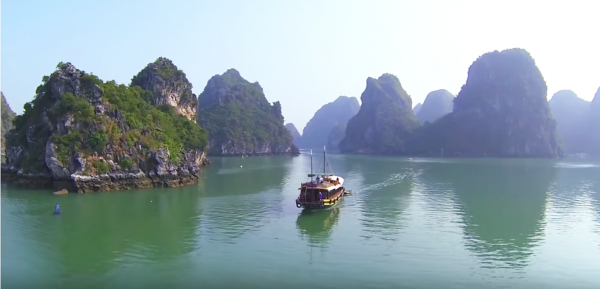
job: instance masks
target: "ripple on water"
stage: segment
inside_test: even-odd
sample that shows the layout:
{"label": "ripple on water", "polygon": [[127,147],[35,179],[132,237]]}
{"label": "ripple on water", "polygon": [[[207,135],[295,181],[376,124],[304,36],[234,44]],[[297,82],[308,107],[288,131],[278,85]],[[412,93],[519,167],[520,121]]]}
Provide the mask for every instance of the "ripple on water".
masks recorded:
{"label": "ripple on water", "polygon": [[215,197],[209,199],[203,200],[203,208],[202,229],[204,236],[215,242],[221,242],[231,244],[236,243],[241,236],[247,233],[258,232],[261,227],[265,225],[269,218],[279,214],[281,210],[282,196],[274,191],[260,193],[256,195]]}

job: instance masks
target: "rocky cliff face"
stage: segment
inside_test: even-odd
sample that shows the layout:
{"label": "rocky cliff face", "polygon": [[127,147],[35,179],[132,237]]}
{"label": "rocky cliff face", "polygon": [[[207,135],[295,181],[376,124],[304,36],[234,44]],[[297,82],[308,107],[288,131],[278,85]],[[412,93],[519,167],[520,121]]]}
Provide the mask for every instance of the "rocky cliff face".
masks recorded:
{"label": "rocky cliff face", "polygon": [[16,115],[12,110],[8,104],[3,93],[0,92],[1,96],[1,134],[1,138],[0,140],[2,157],[1,158],[2,163],[6,162],[5,161],[5,134],[12,129],[13,125],[12,123]]}
{"label": "rocky cliff face", "polygon": [[301,147],[304,148],[321,148],[327,145],[332,131],[334,129],[340,125],[346,125],[350,119],[358,113],[360,106],[358,100],[354,97],[340,96],[334,101],[324,105],[318,110],[304,128]]}
{"label": "rocky cliff face", "polygon": [[590,105],[589,120],[589,130],[588,137],[589,135],[588,147],[587,152],[596,155],[600,155],[600,87],[596,92],[595,96]]}
{"label": "rocky cliff face", "polygon": [[205,160],[206,133],[197,125],[178,113],[169,105],[152,105],[150,101],[156,97],[152,92],[143,90],[139,87],[128,87],[124,85],[117,85],[114,81],[104,82],[95,76],[85,73],[69,63],[59,63],[55,72],[44,78],[44,83],[37,88],[35,99],[24,106],[24,114],[16,117],[14,129],[7,135],[7,165],[2,168],[2,179],[24,185],[62,189],[83,192],[116,190],[157,186],[177,186],[197,181],[199,171]]}
{"label": "rocky cliff face", "polygon": [[343,139],[344,139],[347,126],[346,124],[339,124],[334,128],[332,129],[329,135],[327,145],[327,150],[330,151],[339,151],[339,145]]}
{"label": "rocky cliff face", "polygon": [[176,67],[172,61],[164,57],[160,57],[154,62],[149,64],[132,79],[131,86],[139,86],[145,90],[151,91],[153,94],[150,100],[153,105],[167,104],[175,108],[176,112],[185,116],[190,120],[196,120],[198,104],[196,95],[192,93],[192,85],[188,80],[184,72]]}
{"label": "rocky cliff face", "polygon": [[420,110],[415,114],[421,123],[429,122],[433,122],[436,120],[449,113],[453,111],[453,101],[455,96],[446,90],[440,89],[429,93],[426,98]]}
{"label": "rocky cliff face", "polygon": [[416,116],[419,112],[422,107],[422,105],[423,104],[419,103],[413,108],[413,111],[415,115]]}
{"label": "rocky cliff face", "polygon": [[553,116],[557,123],[557,130],[561,140],[564,149],[566,153],[585,153],[587,149],[587,145],[586,140],[588,136],[589,129],[588,124],[590,114],[590,103],[580,98],[572,90],[561,90],[553,95],[549,102],[549,106]]}
{"label": "rocky cliff face", "polygon": [[297,147],[299,147],[301,142],[301,139],[302,137],[297,129],[293,123],[289,123],[284,126],[287,128],[291,135],[293,139],[293,144]]}
{"label": "rocky cliff face", "polygon": [[418,127],[418,121],[412,112],[412,101],[410,97],[402,87],[397,77],[390,74],[384,74],[377,79],[368,78],[366,88],[361,97],[362,104],[358,113],[348,121],[345,138],[339,143],[340,151],[347,153],[404,153],[406,149],[406,143],[413,130]]}
{"label": "rocky cliff face", "polygon": [[298,149],[293,143],[292,136],[284,125],[284,118],[281,111],[281,105],[278,101],[270,104],[264,95],[262,87],[257,82],[251,83],[241,77],[240,73],[234,69],[230,69],[222,75],[215,75],[208,82],[204,90],[199,96],[198,124],[207,129],[210,140],[208,152],[212,155],[261,155],[284,154],[299,154]]}
{"label": "rocky cliff face", "polygon": [[420,129],[411,146],[412,153],[432,155],[507,157],[557,157],[563,155],[556,129],[556,123],[549,109],[547,98],[547,86],[533,59],[528,52],[522,49],[510,49],[487,53],[479,57],[469,68],[467,81],[455,99],[453,112],[435,122]]}

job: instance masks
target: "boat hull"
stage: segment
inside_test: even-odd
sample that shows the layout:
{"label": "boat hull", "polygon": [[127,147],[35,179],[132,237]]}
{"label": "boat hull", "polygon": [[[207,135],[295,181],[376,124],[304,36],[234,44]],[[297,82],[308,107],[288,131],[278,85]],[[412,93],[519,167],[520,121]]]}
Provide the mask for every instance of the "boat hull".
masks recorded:
{"label": "boat hull", "polygon": [[306,210],[312,210],[327,209],[335,207],[342,201],[345,192],[345,188],[342,187],[339,192],[332,196],[331,198],[323,199],[319,202],[304,202],[300,201],[300,198],[296,199],[296,205],[298,208],[302,208]]}

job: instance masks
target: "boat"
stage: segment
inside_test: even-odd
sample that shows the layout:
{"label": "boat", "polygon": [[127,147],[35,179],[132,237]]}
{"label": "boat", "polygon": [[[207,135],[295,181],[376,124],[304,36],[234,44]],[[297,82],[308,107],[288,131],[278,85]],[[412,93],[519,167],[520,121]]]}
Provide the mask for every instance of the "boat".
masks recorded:
{"label": "boat", "polygon": [[297,199],[295,200],[297,208],[312,209],[322,209],[331,208],[337,205],[342,199],[345,193],[344,178],[332,173],[327,173],[328,162],[327,161],[325,148],[324,147],[323,156],[323,174],[317,174],[313,173],[313,166],[312,149],[310,154],[311,158],[311,173],[307,175],[310,177],[310,181],[302,183],[299,189],[300,193]]}

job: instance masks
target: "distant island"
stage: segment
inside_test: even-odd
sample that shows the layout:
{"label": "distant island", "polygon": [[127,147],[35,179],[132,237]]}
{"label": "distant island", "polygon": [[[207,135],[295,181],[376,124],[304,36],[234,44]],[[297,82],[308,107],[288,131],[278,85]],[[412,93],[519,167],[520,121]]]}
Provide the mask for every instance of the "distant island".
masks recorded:
{"label": "distant island", "polygon": [[326,104],[316,111],[314,115],[307,124],[304,129],[300,141],[301,147],[312,149],[320,149],[328,145],[330,150],[337,150],[340,142],[344,135],[346,125],[351,118],[358,113],[360,106],[358,99],[354,97],[341,96],[332,102]]}
{"label": "distant island", "polygon": [[25,104],[23,115],[15,115],[2,94],[2,178],[6,181],[30,187],[49,187],[81,192],[119,190],[160,186],[179,186],[195,182],[202,167],[210,163],[206,156],[285,155],[299,155],[299,148],[323,148],[349,154],[374,154],[439,157],[497,157],[556,158],[573,153],[600,154],[600,88],[591,102],[584,101],[568,90],[558,91],[548,103],[546,84],[531,55],[523,48],[485,53],[475,60],[469,68],[466,82],[456,97],[442,88],[428,94],[424,102],[413,107],[412,99],[396,76],[386,73],[377,78],[367,78],[360,105],[357,98],[341,96],[317,110],[301,134],[293,123],[285,124],[280,101],[269,103],[259,83],[246,81],[236,69],[230,69],[209,79],[201,95],[192,94],[192,85],[184,73],[167,58],[161,57],[149,64],[133,77],[130,85],[118,84],[114,81],[103,81],[96,76],[78,69],[70,63],[59,63],[52,75],[44,76],[33,100]]}
{"label": "distant island", "polygon": [[562,90],[554,94],[549,102],[552,113],[557,122],[557,127],[563,147],[566,153],[571,154],[600,154],[600,138],[600,114],[600,87],[592,102],[587,101],[580,98],[571,90]]}
{"label": "distant island", "polygon": [[298,148],[293,144],[293,137],[285,126],[280,102],[269,103],[264,94],[259,82],[251,83],[244,79],[236,69],[230,69],[223,74],[213,76],[208,82],[204,90],[198,97],[198,124],[207,129],[209,138],[208,153],[212,155],[292,155],[299,154]]}
{"label": "distant island", "polygon": [[453,103],[455,96],[443,88],[439,90],[433,91],[428,94],[422,106],[417,105],[419,109],[414,109],[414,113],[418,120],[422,123],[433,122],[449,113],[453,112]]}

